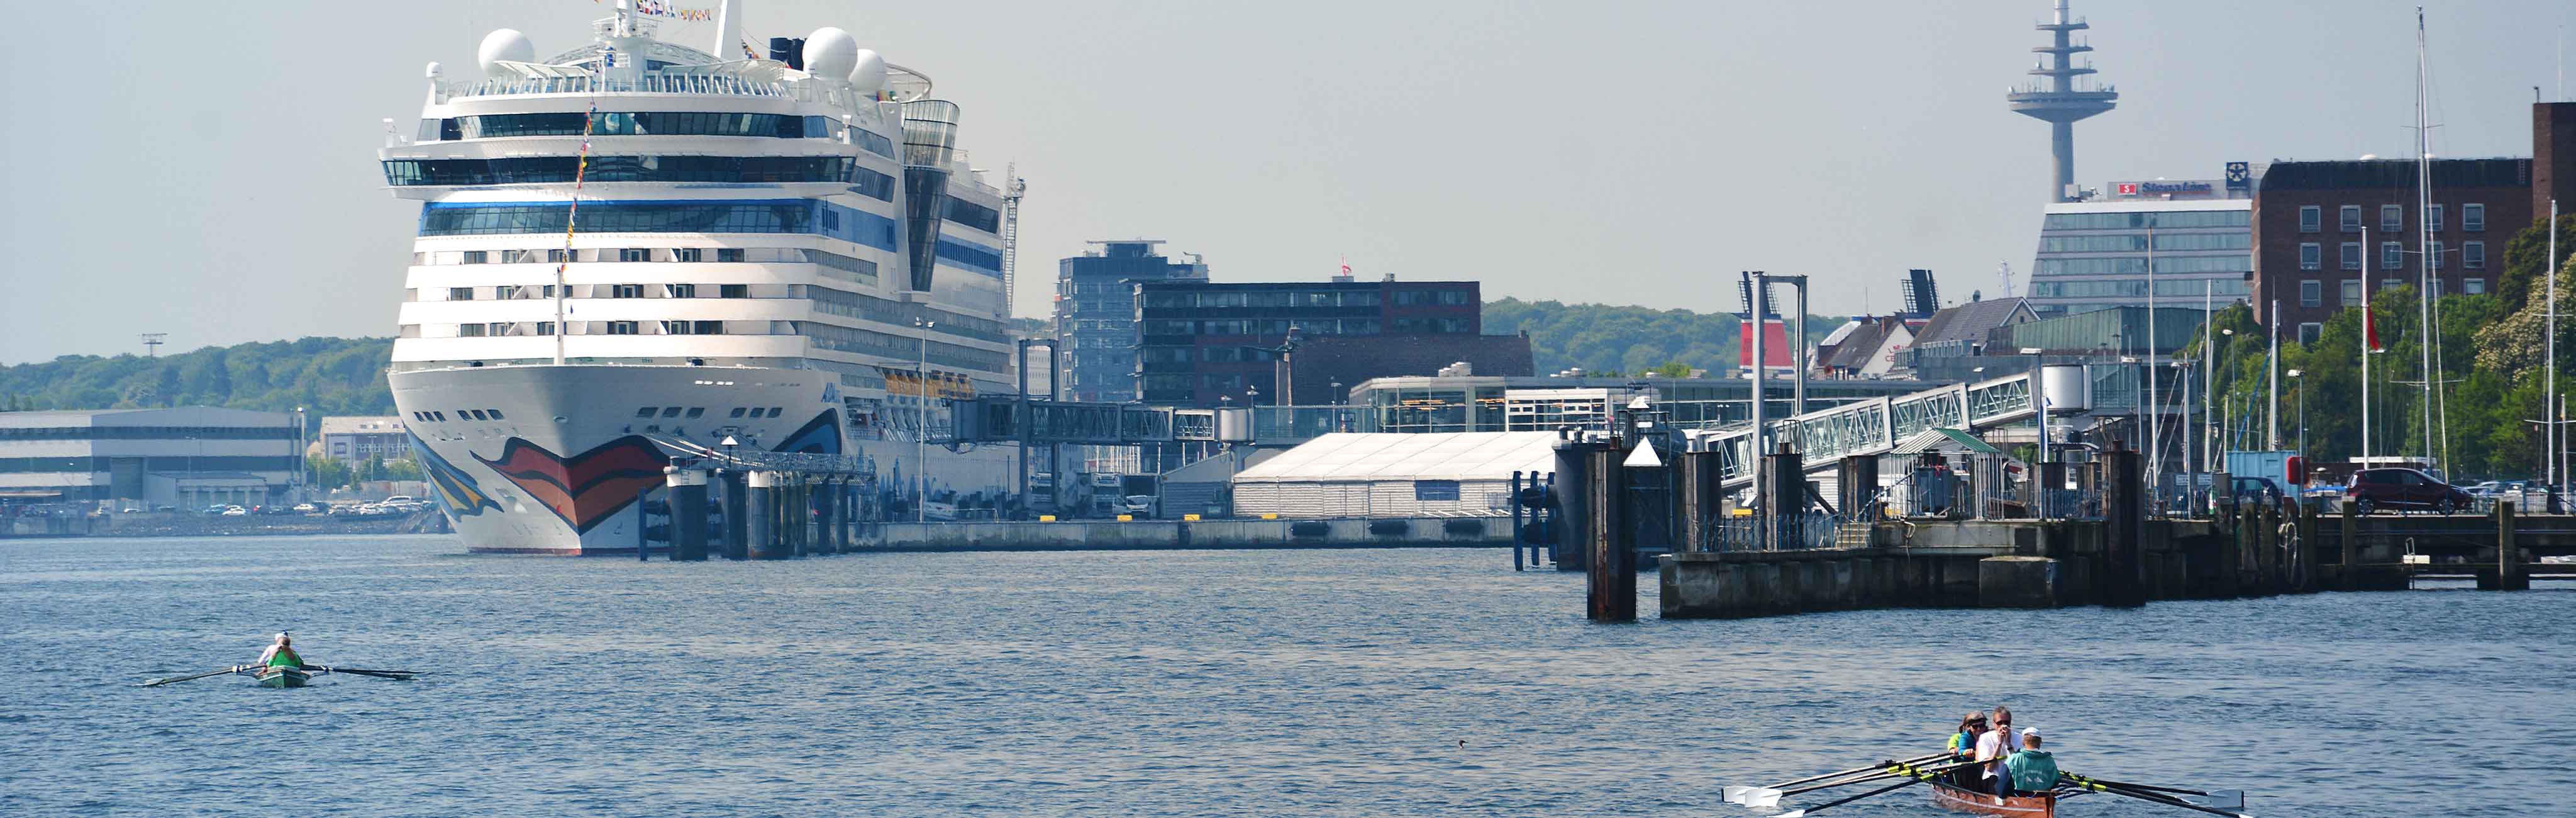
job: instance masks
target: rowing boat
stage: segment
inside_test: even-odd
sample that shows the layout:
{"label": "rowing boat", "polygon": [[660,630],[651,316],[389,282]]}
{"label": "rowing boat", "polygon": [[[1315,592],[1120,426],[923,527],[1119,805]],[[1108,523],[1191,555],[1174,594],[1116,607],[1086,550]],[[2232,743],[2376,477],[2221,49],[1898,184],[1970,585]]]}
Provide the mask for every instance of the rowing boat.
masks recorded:
{"label": "rowing boat", "polygon": [[270,688],[299,688],[307,686],[311,674],[307,671],[299,668],[273,666],[260,668],[256,673],[256,679],[259,686]]}
{"label": "rowing boat", "polygon": [[2003,798],[1971,791],[1936,781],[1931,783],[1933,799],[1939,806],[1964,813],[2009,818],[2054,818],[2055,792]]}

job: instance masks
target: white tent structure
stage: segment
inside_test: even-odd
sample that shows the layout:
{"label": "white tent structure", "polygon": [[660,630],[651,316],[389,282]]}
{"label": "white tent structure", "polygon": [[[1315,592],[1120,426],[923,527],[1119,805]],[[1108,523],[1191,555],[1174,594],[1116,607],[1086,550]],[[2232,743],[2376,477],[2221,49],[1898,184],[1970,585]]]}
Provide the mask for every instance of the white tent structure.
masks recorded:
{"label": "white tent structure", "polygon": [[1276,514],[1282,518],[1508,516],[1512,473],[1543,474],[1554,471],[1556,432],[1384,433],[1328,433],[1241,472],[1233,478],[1236,516]]}

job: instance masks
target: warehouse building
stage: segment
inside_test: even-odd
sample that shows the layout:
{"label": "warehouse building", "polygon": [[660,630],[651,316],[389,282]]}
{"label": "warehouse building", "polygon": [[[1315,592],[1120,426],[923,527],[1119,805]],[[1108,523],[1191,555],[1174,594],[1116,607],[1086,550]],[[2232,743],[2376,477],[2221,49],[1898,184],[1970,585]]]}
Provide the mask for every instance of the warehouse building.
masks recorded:
{"label": "warehouse building", "polygon": [[115,500],[137,505],[201,508],[209,504],[258,505],[285,498],[300,471],[302,443],[294,415],[212,407],[182,407],[158,409],[0,412],[0,503],[53,503]]}
{"label": "warehouse building", "polygon": [[1365,517],[1509,516],[1513,473],[1536,475],[1554,471],[1556,432],[1458,432],[1450,433],[1329,433],[1243,470],[1233,478],[1234,512],[1238,517],[1272,514],[1294,519]]}

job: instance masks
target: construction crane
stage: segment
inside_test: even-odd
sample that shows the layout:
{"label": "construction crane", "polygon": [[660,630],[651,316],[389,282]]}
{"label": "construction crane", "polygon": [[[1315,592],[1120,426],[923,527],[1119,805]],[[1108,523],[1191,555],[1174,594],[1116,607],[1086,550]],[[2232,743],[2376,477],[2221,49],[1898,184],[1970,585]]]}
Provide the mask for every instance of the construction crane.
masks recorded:
{"label": "construction crane", "polygon": [[1002,269],[1006,300],[1005,311],[1006,316],[1015,314],[1016,281],[1015,266],[1017,239],[1017,227],[1021,202],[1026,190],[1026,182],[1015,174],[1015,163],[1008,163],[1005,170]]}
{"label": "construction crane", "polygon": [[2001,290],[2004,297],[2008,298],[2013,297],[2013,281],[2009,262],[1999,262],[1999,269],[1998,274],[2001,285]]}

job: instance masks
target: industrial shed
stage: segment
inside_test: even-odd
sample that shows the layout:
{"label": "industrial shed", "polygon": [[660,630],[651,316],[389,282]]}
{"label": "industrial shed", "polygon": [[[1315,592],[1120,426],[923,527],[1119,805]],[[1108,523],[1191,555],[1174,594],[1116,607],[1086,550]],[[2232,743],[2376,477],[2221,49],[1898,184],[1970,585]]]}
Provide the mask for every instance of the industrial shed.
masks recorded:
{"label": "industrial shed", "polygon": [[1380,433],[1328,433],[1235,475],[1233,508],[1237,516],[1277,515],[1286,518],[1480,516],[1508,516],[1513,473],[1544,474],[1553,471],[1556,432]]}

